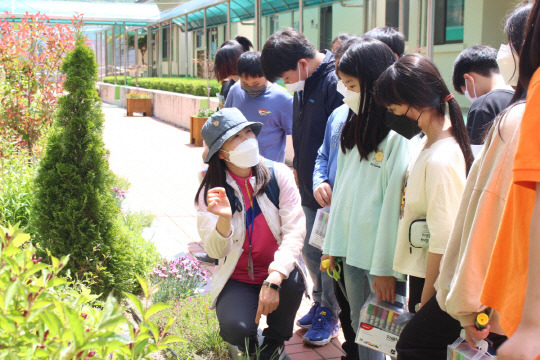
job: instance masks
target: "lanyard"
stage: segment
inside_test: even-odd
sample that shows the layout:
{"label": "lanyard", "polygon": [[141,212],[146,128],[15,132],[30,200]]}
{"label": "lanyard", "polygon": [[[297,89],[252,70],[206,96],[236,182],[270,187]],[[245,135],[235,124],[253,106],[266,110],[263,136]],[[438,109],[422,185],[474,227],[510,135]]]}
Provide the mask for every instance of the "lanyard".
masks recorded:
{"label": "lanyard", "polygon": [[248,222],[248,211],[246,211],[246,223],[248,223],[248,227],[246,230],[248,238],[249,244],[248,263],[247,268],[248,274],[252,280],[255,280],[254,275],[254,271],[252,255],[252,241],[254,228],[255,212],[254,203],[256,203],[256,200],[252,198],[249,188],[248,184],[248,180],[246,178],[245,183],[246,189],[250,203],[251,207],[251,223]]}

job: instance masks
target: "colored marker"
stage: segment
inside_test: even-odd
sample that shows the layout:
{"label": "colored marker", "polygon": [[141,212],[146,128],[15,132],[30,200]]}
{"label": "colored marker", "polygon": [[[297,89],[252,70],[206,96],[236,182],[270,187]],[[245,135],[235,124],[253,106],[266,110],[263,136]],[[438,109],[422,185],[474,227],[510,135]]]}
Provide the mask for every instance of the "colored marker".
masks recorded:
{"label": "colored marker", "polygon": [[388,313],[388,315],[386,321],[386,326],[385,330],[388,331],[390,331],[391,330],[392,322],[394,315],[395,312],[391,310]]}
{"label": "colored marker", "polygon": [[387,324],[387,322],[386,320],[388,316],[388,311],[387,309],[383,309],[383,311],[379,320],[379,326],[381,329],[385,329]]}
{"label": "colored marker", "polygon": [[488,315],[484,313],[480,313],[477,317],[475,323],[475,327],[479,330],[483,330],[487,325],[489,321],[489,317]]}
{"label": "colored marker", "polygon": [[367,314],[366,321],[367,323],[372,324],[373,320],[373,304],[369,303],[371,304],[368,304]]}
{"label": "colored marker", "polygon": [[489,322],[490,317],[492,313],[492,308],[485,308],[487,309],[483,312],[477,315],[477,317],[475,321],[475,327],[479,330],[481,330],[485,328]]}
{"label": "colored marker", "polygon": [[399,333],[397,331],[397,320],[399,316],[399,314],[395,312],[392,321],[391,332],[394,334],[398,335]]}

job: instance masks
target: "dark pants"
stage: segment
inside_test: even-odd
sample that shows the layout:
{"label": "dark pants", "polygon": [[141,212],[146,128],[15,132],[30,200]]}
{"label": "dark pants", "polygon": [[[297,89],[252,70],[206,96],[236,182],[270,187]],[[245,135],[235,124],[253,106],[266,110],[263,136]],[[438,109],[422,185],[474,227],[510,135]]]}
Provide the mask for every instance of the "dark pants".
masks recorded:
{"label": "dark pants", "polygon": [[424,359],[429,360],[446,360],[447,356],[447,345],[451,344],[459,337],[461,329],[460,323],[445,312],[440,307],[434,295],[425,305],[424,303],[419,311],[404,328],[397,343],[396,348],[398,355],[398,360]]}
{"label": "dark pants", "polygon": [[[461,328],[460,323],[440,308],[435,296],[433,296],[419,311],[405,327],[402,332],[396,346],[398,354],[398,360],[424,359],[435,360],[446,360],[447,356],[447,346],[451,344],[460,336]],[[490,352],[494,353],[502,343],[508,338],[491,332],[487,339],[490,344]]]}
{"label": "dark pants", "polygon": [[[245,351],[245,344],[249,341],[249,352],[254,353],[257,342],[257,330],[258,326],[255,322],[255,317],[258,309],[259,295],[262,285],[249,284],[229,279],[218,297],[216,305],[216,312],[220,327],[220,334],[223,339],[231,344],[238,346],[241,350]],[[278,308],[267,316],[268,327],[262,332],[266,339],[271,339],[278,342],[285,342],[291,338],[296,314],[301,302],[305,287],[304,279],[298,270],[294,269],[286,280],[282,282],[280,293],[280,300]]]}
{"label": "dark pants", "polygon": [[409,296],[408,307],[410,313],[416,313],[415,308],[416,304],[420,303],[423,289],[426,279],[412,276],[409,276]]}
{"label": "dark pants", "polygon": [[[335,295],[339,306],[341,310],[339,313],[339,319],[345,340],[342,344],[342,348],[346,355],[342,357],[342,359],[353,360],[357,360],[359,357],[358,346],[355,342],[356,334],[356,330],[352,326],[350,314],[350,305],[337,282],[334,280]],[[342,272],[340,281],[345,289],[344,273]],[[364,291],[369,292],[370,288]],[[369,282],[365,285],[369,287]]]}

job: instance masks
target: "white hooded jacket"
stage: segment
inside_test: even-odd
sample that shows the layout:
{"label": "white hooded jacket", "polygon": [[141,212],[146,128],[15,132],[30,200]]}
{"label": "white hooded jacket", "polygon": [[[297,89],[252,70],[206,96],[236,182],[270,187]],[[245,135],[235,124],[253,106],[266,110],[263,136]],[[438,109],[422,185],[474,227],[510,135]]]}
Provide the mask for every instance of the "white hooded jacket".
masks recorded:
{"label": "white hooded jacket", "polygon": [[[280,246],[275,253],[273,262],[269,265],[269,271],[278,271],[287,277],[296,266],[300,270],[299,262],[306,232],[305,216],[301,206],[301,201],[298,189],[295,182],[293,173],[285,164],[274,162],[274,173],[280,190],[279,197],[279,209],[272,203],[264,192],[256,197],[258,203],[269,227]],[[201,191],[197,207],[197,223],[199,234],[203,242],[205,250],[210,257],[219,259],[219,263],[216,267],[213,274],[210,292],[214,306],[218,296],[232,274],[243,251],[243,244],[245,240],[245,210],[243,205],[241,211],[236,211],[232,217],[232,234],[228,237],[224,237],[215,229],[219,217],[207,211],[207,206],[204,201],[204,191]],[[226,181],[234,190],[235,194],[239,199],[243,199],[242,193],[236,182],[227,172]],[[258,189],[254,176],[249,179],[255,193]]]}

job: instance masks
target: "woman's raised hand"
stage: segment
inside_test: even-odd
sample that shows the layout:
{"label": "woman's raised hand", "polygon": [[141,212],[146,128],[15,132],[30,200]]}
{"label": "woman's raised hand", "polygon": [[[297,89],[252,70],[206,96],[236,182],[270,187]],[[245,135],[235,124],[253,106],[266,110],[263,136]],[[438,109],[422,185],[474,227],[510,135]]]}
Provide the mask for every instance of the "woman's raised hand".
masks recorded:
{"label": "woman's raised hand", "polygon": [[231,207],[224,188],[222,187],[217,187],[209,190],[208,191],[207,197],[208,211],[216,215],[230,219],[232,216],[232,212]]}

